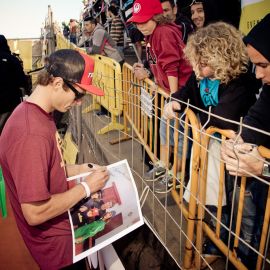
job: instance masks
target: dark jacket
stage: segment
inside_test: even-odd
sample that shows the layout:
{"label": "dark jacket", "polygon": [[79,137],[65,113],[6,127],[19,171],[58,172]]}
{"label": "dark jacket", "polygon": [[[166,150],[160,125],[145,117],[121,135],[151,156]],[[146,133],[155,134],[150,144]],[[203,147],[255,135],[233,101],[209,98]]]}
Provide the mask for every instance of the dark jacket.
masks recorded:
{"label": "dark jacket", "polygon": [[[248,125],[265,131],[270,133],[270,86],[265,84],[258,100],[250,109],[243,122]],[[245,142],[252,143],[265,146],[265,147],[270,148],[270,140],[269,136],[252,130],[247,128],[243,128],[242,137]]]}
{"label": "dark jacket", "polygon": [[17,57],[12,55],[6,40],[4,36],[0,34],[0,114],[13,111],[14,108],[21,102],[22,92],[20,88],[28,88],[28,83],[21,64]]}
{"label": "dark jacket", "polygon": [[[219,97],[218,106],[212,107],[211,112],[212,113],[231,120],[239,121],[241,117],[246,115],[250,107],[255,103],[256,99],[256,95],[255,95],[257,87],[257,82],[254,76],[250,73],[240,74],[242,75],[226,84],[222,84],[219,86],[218,99]],[[199,85],[194,73],[193,73],[187,83],[186,86],[174,93],[172,97],[186,102],[190,99],[190,104],[204,110],[208,111],[210,107],[205,107],[201,99]],[[237,125],[221,120],[215,117],[211,117],[206,127],[213,126],[223,129],[232,129],[236,131],[239,127]],[[192,109],[194,112],[199,114],[200,120],[202,125],[204,125],[208,119],[208,115],[206,113]],[[181,111],[185,110],[185,105],[181,103]]]}
{"label": "dark jacket", "polygon": [[[244,119],[244,123],[251,126],[265,131],[270,132],[270,123],[269,119],[270,115],[270,85],[264,85],[261,93],[259,98],[255,104],[250,109],[247,115]],[[254,27],[252,29],[244,39],[244,42],[251,45],[254,48],[261,54],[270,62],[270,38],[269,34],[270,24],[270,13],[263,18],[263,20]],[[270,141],[269,136],[263,134],[246,128],[244,128],[243,131],[242,136],[245,142],[254,143],[258,145],[263,145],[270,148]]]}

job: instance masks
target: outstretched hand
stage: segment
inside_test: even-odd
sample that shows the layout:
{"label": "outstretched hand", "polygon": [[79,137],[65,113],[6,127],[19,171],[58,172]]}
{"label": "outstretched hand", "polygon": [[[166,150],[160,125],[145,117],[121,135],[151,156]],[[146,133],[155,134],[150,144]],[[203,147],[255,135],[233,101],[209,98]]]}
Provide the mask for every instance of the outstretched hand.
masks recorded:
{"label": "outstretched hand", "polygon": [[142,80],[149,77],[149,74],[142,63],[135,63],[133,66],[133,72],[135,76],[138,80]]}
{"label": "outstretched hand", "polygon": [[181,108],[181,106],[179,102],[175,101],[172,101],[168,103],[164,106],[163,117],[166,119],[164,120],[171,119],[172,119],[176,117],[175,111],[179,111]]}
{"label": "outstretched hand", "polygon": [[246,176],[251,176],[251,174],[256,175],[261,175],[264,161],[258,150],[258,147],[252,144],[246,143],[239,143],[235,144],[232,140],[228,140],[222,144],[221,151],[221,156],[226,164],[226,168],[231,175]]}

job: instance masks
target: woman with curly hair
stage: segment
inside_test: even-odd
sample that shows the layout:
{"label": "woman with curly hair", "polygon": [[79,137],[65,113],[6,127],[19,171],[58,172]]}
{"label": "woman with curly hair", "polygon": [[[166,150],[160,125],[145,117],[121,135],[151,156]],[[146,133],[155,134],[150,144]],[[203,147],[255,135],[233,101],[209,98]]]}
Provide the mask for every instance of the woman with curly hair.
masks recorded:
{"label": "woman with curly hair", "polygon": [[[186,47],[184,51],[185,56],[192,66],[193,72],[186,85],[178,90],[176,93],[172,94],[173,101],[167,104],[164,109],[164,116],[167,118],[175,118],[175,111],[184,111],[186,106],[178,101],[186,102],[189,98],[190,104],[206,111],[211,107],[211,112],[219,116],[232,120],[239,121],[240,117],[245,115],[250,107],[256,100],[255,94],[258,87],[257,82],[254,75],[248,72],[248,65],[249,61],[245,46],[242,40],[241,34],[234,26],[221,22],[216,22],[198,30],[190,36]],[[217,118],[211,117],[206,127],[215,126],[224,129],[231,129],[236,130],[237,126],[231,123],[223,121]],[[208,114],[198,111],[202,126],[208,121]]]}
{"label": "woman with curly hair", "polygon": [[[189,100],[189,104],[201,109],[197,111],[192,107],[193,111],[198,114],[202,127],[206,124],[205,128],[213,126],[223,129],[231,129],[236,131],[238,126],[234,124],[209,115],[207,112],[211,108],[211,113],[230,120],[239,121],[241,116],[245,116],[251,106],[255,103],[256,99],[255,93],[258,88],[257,82],[254,75],[248,72],[248,65],[249,59],[240,32],[233,26],[222,22],[218,22],[199,29],[190,36],[185,49],[184,50],[185,56],[193,67],[193,73],[185,86],[172,95],[173,100],[165,105],[163,117],[171,119],[175,117],[175,111],[183,111],[187,106],[183,103]],[[220,142],[211,138],[208,149],[210,153],[208,161],[208,168],[206,194],[206,205],[211,213],[216,217],[219,188],[218,184],[220,172],[219,168]],[[210,254],[214,255],[219,252],[208,239],[204,246],[204,254]],[[228,215],[226,207],[226,194],[224,194],[222,201],[223,209],[221,222],[226,224],[228,220]],[[226,231],[222,226],[220,237],[225,241],[227,235]],[[214,229],[216,222],[215,218],[211,218],[209,222]],[[188,187],[185,194],[185,199],[189,200]]]}

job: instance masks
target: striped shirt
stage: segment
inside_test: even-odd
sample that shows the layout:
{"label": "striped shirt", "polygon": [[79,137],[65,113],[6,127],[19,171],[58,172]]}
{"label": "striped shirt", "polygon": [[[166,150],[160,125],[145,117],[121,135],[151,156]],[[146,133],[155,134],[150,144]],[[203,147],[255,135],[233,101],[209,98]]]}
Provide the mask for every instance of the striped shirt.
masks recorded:
{"label": "striped shirt", "polygon": [[131,19],[132,13],[132,9],[134,0],[123,0],[123,7],[125,11],[125,16],[127,21],[130,17]]}
{"label": "striped shirt", "polygon": [[120,17],[121,16],[116,16],[116,17],[112,19],[111,26],[110,35],[112,39],[116,42],[117,46],[124,46],[124,26],[122,21]]}

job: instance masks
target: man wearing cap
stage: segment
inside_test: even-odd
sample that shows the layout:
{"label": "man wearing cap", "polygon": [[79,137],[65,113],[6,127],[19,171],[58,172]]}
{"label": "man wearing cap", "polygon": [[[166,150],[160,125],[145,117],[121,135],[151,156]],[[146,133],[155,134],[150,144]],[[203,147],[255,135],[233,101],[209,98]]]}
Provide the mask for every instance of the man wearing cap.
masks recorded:
{"label": "man wearing cap", "polygon": [[[255,104],[250,109],[243,122],[244,124],[269,133],[270,131],[270,35],[270,13],[254,27],[244,39],[250,59],[256,68],[256,77],[261,80],[263,84],[263,88],[259,98]],[[268,135],[243,127],[240,138],[232,132],[233,140],[230,140],[223,144],[221,151],[222,157],[226,164],[226,168],[231,175],[246,176],[257,175],[270,180],[270,165],[269,161],[261,156],[256,145],[262,145],[270,149],[270,139]],[[242,220],[241,227],[241,235],[244,241],[253,247],[258,250],[260,241],[262,225],[264,216],[266,199],[267,198],[268,186],[258,180],[253,178],[249,178],[246,186]],[[237,253],[244,264],[248,266],[248,269],[255,269],[257,257],[257,254],[240,241]],[[237,137],[239,142],[234,142]],[[239,188],[235,192],[239,194]],[[239,198],[238,194],[235,198]]]}
{"label": "man wearing cap", "polygon": [[[72,240],[71,227],[68,216],[67,210],[84,198],[89,197],[91,193],[102,189],[109,176],[106,168],[97,166],[90,169],[87,164],[66,166],[63,161],[61,153],[61,141],[57,132],[51,113],[55,110],[65,112],[75,105],[80,104],[83,96],[88,92],[98,95],[103,95],[102,91],[96,87],[91,85],[94,66],[93,60],[85,55],[73,50],[66,49],[55,52],[49,56],[44,70],[40,71],[37,81],[37,86],[27,101],[22,102],[14,111],[7,122],[0,138],[0,164],[2,168],[10,201],[13,209],[18,228],[31,254],[41,269],[63,269],[78,269],[76,264],[72,265]],[[92,170],[92,174],[85,178],[85,181],[68,190],[66,177]],[[79,262],[79,269],[85,269],[84,262]]]}

